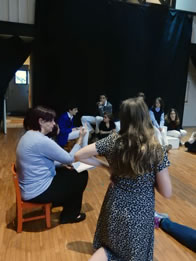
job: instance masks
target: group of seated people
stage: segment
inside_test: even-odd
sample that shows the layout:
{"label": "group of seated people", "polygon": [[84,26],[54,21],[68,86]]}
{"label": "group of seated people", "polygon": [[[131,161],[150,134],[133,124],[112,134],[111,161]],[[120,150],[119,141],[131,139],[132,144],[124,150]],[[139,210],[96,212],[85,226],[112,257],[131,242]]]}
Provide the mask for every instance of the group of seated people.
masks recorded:
{"label": "group of seated people", "polygon": [[[150,117],[154,128],[155,134],[160,144],[166,147],[167,152],[172,148],[171,144],[168,144],[168,140],[167,136],[175,137],[179,139],[179,144],[187,147],[188,151],[196,151],[196,139],[196,135],[192,135],[191,139],[184,144],[182,138],[187,135],[187,131],[183,129],[178,114],[177,110],[175,108],[171,108],[165,116],[164,109],[164,103],[161,97],[157,97],[154,102],[153,106],[149,110]],[[97,110],[99,115],[95,116],[82,116],[81,119],[82,126],[85,127],[86,126],[87,131],[83,142],[82,147],[86,146],[93,134],[97,136],[95,140],[104,138],[112,133],[120,130],[120,121],[115,121],[114,123],[112,112],[112,104],[107,100],[107,96],[101,93],[99,102],[97,102]],[[79,131],[80,127],[75,128],[73,123],[74,117],[78,112],[78,107],[72,105],[68,108],[67,112],[63,113],[60,117],[58,121],[59,131],[57,138],[57,142],[60,146],[64,147],[69,140],[73,140],[79,138]],[[145,94],[140,92],[137,97],[142,97],[145,101]]]}
{"label": "group of seated people", "polygon": [[153,105],[150,109],[150,116],[155,131],[155,135],[160,143],[162,145],[166,147],[167,151],[168,151],[172,148],[171,144],[168,144],[168,141],[167,136],[169,136],[174,137],[179,139],[179,143],[182,147],[183,144],[188,149],[187,151],[191,152],[195,152],[196,150],[196,134],[194,131],[190,138],[187,142],[183,143],[182,138],[187,135],[187,131],[183,130],[177,110],[175,108],[171,108],[165,116],[164,111],[164,105],[163,101],[161,97],[157,97]]}
{"label": "group of seated people", "polygon": [[117,129],[116,125],[113,120],[112,109],[112,105],[107,100],[107,96],[104,94],[100,95],[100,100],[97,104],[97,110],[99,114],[98,116],[82,116],[81,119],[82,126],[78,127],[74,127],[74,117],[78,112],[78,107],[75,105],[69,105],[66,112],[62,114],[59,118],[57,122],[59,129],[57,133],[57,142],[61,147],[65,147],[65,146],[69,140],[76,140],[79,136],[79,132],[80,128],[85,127],[86,129],[86,133],[83,142],[82,147],[87,145],[90,138],[95,134],[98,139],[106,137],[113,132],[115,132]]}
{"label": "group of seated people", "polygon": [[[168,170],[170,163],[165,150],[155,137],[155,130],[150,117],[149,110],[143,98],[138,97],[124,100],[120,107],[120,131],[114,131],[115,125],[110,122],[110,117],[104,107],[108,104],[106,101],[98,104],[103,119],[97,126],[96,133],[107,136],[88,146],[89,124],[87,119],[83,118],[83,126],[76,128],[73,124],[73,118],[78,111],[77,107],[71,107],[58,119],[57,138],[55,142],[50,136],[56,125],[55,121],[56,115],[54,111],[41,106],[28,110],[24,120],[24,127],[26,131],[19,141],[16,152],[16,169],[18,174],[20,187],[23,200],[36,203],[52,203],[52,207],[63,206],[59,222],[63,224],[83,221],[87,216],[81,212],[83,194],[88,181],[88,171],[78,173],[72,168],[72,163],[76,161],[107,169],[112,177],[102,207],[98,222],[94,240],[94,248],[97,250],[90,260],[94,261],[99,260],[140,260],[151,261],[153,256],[154,226],[154,188],[164,197],[169,198],[172,193],[172,188]],[[69,154],[64,148],[67,140],[78,138]],[[157,122],[157,113],[163,119],[162,113],[157,99],[156,108],[152,111]],[[96,155],[105,156],[108,162],[103,161]],[[157,128],[162,133],[160,124]]]}

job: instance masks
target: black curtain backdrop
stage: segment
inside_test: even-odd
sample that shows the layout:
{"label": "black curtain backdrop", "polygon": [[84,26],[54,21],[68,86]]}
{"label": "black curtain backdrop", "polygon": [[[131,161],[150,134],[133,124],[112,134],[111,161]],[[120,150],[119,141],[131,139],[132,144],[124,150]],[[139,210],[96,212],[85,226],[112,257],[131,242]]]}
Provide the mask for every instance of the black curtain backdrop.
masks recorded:
{"label": "black curtain backdrop", "polygon": [[76,101],[80,110],[80,114],[94,114],[95,104],[100,93],[106,93],[114,107],[114,111],[117,112],[121,101],[126,98],[134,96],[141,90],[146,94],[148,105],[152,104],[155,97],[160,96],[165,100],[166,108],[176,107],[182,119],[187,77],[190,41],[192,28],[192,19],[187,13],[170,10],[166,7],[158,5],[148,5],[144,6],[119,2],[95,0],[71,1],[59,0],[55,2],[51,0],[37,0],[36,7],[36,47],[34,51],[33,97],[34,105],[42,104],[54,108],[58,113],[62,113],[70,101]]}
{"label": "black curtain backdrop", "polygon": [[6,92],[8,85],[10,81],[13,77],[15,73],[23,64],[29,55],[31,51],[32,46],[30,43],[26,43],[18,37],[12,37],[8,39],[0,39],[0,123],[3,117],[3,104],[4,96]]}

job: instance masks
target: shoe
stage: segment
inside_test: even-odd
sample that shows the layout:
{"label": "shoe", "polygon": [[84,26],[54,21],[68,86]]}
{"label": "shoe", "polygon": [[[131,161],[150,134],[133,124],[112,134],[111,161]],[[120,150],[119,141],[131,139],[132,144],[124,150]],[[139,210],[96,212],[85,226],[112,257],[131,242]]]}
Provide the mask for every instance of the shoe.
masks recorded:
{"label": "shoe", "polygon": [[166,213],[159,213],[155,211],[154,217],[157,217],[162,219],[165,218],[169,218],[169,215]]}
{"label": "shoe", "polygon": [[60,224],[77,223],[80,222],[86,219],[86,214],[84,213],[80,213],[76,218],[72,219],[60,218]]}
{"label": "shoe", "polygon": [[161,219],[162,218],[154,217],[154,228],[157,229],[160,227],[160,223]]}
{"label": "shoe", "polygon": [[161,224],[162,219],[167,218],[169,218],[168,214],[164,213],[159,213],[155,212],[154,217],[154,228],[158,229],[160,226],[160,222]]}

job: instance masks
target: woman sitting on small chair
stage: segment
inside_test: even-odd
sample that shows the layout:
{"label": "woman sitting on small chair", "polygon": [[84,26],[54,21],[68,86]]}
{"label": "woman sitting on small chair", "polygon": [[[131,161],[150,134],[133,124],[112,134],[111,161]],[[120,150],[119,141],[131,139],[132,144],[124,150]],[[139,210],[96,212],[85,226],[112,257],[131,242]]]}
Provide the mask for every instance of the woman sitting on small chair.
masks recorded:
{"label": "woman sitting on small chair", "polygon": [[74,163],[74,155],[81,147],[85,133],[86,135],[85,129],[81,128],[80,131],[79,138],[70,153],[61,148],[57,143],[47,136],[53,129],[55,125],[55,121],[54,120],[56,115],[54,111],[50,109],[39,106],[34,109],[29,109],[26,114],[24,121],[25,134],[21,138],[18,144],[16,152],[16,166],[19,179],[19,183],[23,200],[35,203],[52,203],[53,206],[64,206],[60,216],[60,224],[80,222],[85,219],[85,214],[80,212],[82,203],[83,192],[87,184],[88,178],[87,170],[79,173],[67,166],[67,169],[65,165]]}

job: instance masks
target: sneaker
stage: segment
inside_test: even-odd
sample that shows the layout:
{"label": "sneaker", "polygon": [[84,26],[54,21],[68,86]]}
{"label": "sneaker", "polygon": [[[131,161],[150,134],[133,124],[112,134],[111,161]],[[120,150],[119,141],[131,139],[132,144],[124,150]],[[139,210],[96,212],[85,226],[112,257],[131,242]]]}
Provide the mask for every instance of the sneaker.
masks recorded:
{"label": "sneaker", "polygon": [[159,213],[155,211],[154,217],[157,217],[162,219],[165,218],[169,218],[169,215],[166,213]]}
{"label": "sneaker", "polygon": [[155,212],[154,217],[154,228],[158,229],[160,227],[160,223],[162,219],[166,218],[170,218],[169,217],[167,213],[161,213]]}
{"label": "sneaker", "polygon": [[161,218],[157,217],[154,217],[154,228],[157,229],[161,226],[160,225]]}

